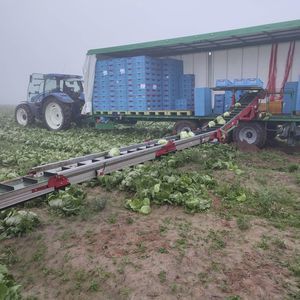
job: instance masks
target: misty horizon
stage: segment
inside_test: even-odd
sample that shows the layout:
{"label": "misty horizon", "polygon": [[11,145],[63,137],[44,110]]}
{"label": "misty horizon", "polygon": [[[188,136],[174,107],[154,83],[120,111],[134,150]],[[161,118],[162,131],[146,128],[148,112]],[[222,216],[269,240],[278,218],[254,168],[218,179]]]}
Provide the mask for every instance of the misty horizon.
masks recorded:
{"label": "misty horizon", "polygon": [[[61,1],[55,0],[47,3],[35,0],[20,1],[14,0],[0,0],[0,33],[1,41],[0,72],[2,91],[0,104],[15,104],[26,99],[28,81],[30,73],[57,73],[82,75],[82,69],[87,51],[94,48],[101,48],[199,34],[226,30],[292,20],[299,18],[300,1],[287,1],[275,4],[271,1],[252,1],[248,3],[240,3],[230,0],[220,4],[216,0],[201,5],[201,1],[191,0],[175,5],[174,1],[139,1],[135,0],[106,2],[93,0],[85,1],[83,6],[79,1]],[[294,8],[291,10],[285,9],[289,6]]]}

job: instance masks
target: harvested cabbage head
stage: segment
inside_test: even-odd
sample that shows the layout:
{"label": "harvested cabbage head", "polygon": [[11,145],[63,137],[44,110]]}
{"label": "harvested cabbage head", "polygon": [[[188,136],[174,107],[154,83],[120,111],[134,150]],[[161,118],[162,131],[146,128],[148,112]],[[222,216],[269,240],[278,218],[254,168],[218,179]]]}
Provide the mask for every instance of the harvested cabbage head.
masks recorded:
{"label": "harvested cabbage head", "polygon": [[224,125],[226,122],[223,118],[222,116],[218,116],[216,119],[217,123],[220,125]]}
{"label": "harvested cabbage head", "polygon": [[189,133],[185,131],[181,131],[180,134],[180,139],[185,139],[189,137]]}
{"label": "harvested cabbage head", "polygon": [[230,111],[229,113],[228,111],[224,113],[223,116],[224,117],[229,117],[230,115]]}
{"label": "harvested cabbage head", "polygon": [[167,144],[169,142],[165,139],[160,139],[160,141],[159,139],[157,143],[161,145]]}
{"label": "harvested cabbage head", "polygon": [[210,127],[210,128],[215,126],[217,124],[213,121],[211,121],[208,123],[208,127]]}
{"label": "harvested cabbage head", "polygon": [[109,151],[108,155],[114,157],[115,156],[119,156],[120,155],[120,151],[119,148],[113,148]]}
{"label": "harvested cabbage head", "polygon": [[235,102],[235,108],[237,108],[241,107],[241,103],[237,102],[236,104]]}

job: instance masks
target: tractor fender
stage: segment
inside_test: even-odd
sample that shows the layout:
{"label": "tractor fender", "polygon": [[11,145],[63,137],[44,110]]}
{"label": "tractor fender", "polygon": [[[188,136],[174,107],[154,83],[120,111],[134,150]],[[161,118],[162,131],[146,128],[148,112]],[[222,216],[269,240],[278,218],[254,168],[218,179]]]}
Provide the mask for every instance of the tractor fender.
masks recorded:
{"label": "tractor fender", "polygon": [[68,95],[64,93],[60,92],[52,92],[54,93],[50,93],[45,97],[44,97],[42,101],[43,103],[49,99],[51,97],[52,97],[61,102],[66,104],[70,104],[74,103],[74,100]]}
{"label": "tractor fender", "polygon": [[21,102],[23,103],[27,105],[27,106],[30,110],[32,114],[36,117],[38,117],[38,106],[31,102]]}

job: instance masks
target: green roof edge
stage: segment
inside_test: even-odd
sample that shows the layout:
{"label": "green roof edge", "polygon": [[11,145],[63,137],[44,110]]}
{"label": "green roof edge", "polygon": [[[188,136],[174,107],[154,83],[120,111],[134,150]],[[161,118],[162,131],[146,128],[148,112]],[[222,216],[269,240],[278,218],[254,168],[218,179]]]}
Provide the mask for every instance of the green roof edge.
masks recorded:
{"label": "green roof edge", "polygon": [[284,30],[289,29],[300,26],[300,19],[289,21],[274,23],[242,28],[203,34],[197,35],[187,36],[162,40],[152,41],[132,44],[110,47],[104,48],[92,49],[88,50],[87,55],[100,54],[106,54],[118,52],[123,51],[127,51],[160,46],[167,46],[174,45],[182,43],[188,43],[200,41],[205,40],[210,40],[212,41],[216,39],[229,37],[234,35],[243,36],[249,35],[265,31]]}

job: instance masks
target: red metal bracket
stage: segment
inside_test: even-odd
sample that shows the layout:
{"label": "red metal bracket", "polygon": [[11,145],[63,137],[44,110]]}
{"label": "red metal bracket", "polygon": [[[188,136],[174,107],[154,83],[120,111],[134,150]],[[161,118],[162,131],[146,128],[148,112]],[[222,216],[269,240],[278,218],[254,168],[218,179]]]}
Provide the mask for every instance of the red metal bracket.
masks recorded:
{"label": "red metal bracket", "polygon": [[177,150],[176,147],[175,143],[172,141],[167,141],[169,142],[162,147],[162,148],[157,151],[156,150],[155,156],[157,157],[161,157],[159,156],[165,155],[171,152],[175,152]]}
{"label": "red metal bracket", "polygon": [[69,179],[62,175],[55,175],[57,176],[50,177],[48,181],[48,188],[53,187],[56,189],[58,189],[62,187],[64,187],[70,184]]}
{"label": "red metal bracket", "polygon": [[64,176],[62,175],[56,175],[51,177],[50,177],[47,184],[43,186],[33,189],[32,192],[33,193],[49,188],[53,188],[58,189],[66,186],[70,184],[69,180]]}

